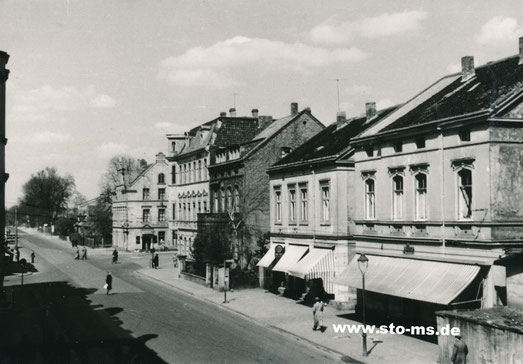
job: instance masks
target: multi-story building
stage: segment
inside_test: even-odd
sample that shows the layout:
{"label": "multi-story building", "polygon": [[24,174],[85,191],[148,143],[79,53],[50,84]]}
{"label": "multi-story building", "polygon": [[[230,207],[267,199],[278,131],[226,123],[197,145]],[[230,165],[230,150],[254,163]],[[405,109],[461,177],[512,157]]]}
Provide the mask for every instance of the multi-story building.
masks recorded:
{"label": "multi-story building", "polygon": [[[211,205],[212,215],[200,215],[202,221],[207,222],[212,221],[221,223],[228,222],[237,228],[238,238],[233,249],[237,251],[240,265],[244,267],[249,266],[256,241],[270,231],[270,199],[269,178],[266,172],[267,168],[291,152],[313,136],[325,128],[323,124],[313,116],[309,108],[299,111],[297,103],[291,103],[290,115],[274,120],[270,117],[259,116],[259,131],[243,141],[234,135],[242,131],[237,130],[235,134],[230,135],[231,143],[226,146],[216,146],[213,150],[213,154],[209,168],[210,177]],[[218,219],[216,214],[222,215],[227,214],[226,219]],[[256,108],[252,114],[257,115]]]}
{"label": "multi-story building", "polygon": [[171,180],[169,186],[169,203],[171,207],[171,214],[169,220],[169,227],[171,231],[171,240],[178,255],[191,259],[191,250],[197,231],[198,214],[210,212],[210,185],[208,168],[213,150],[221,148],[226,148],[233,144],[248,141],[258,133],[260,129],[258,114],[254,114],[250,117],[237,117],[235,109],[230,109],[230,116],[222,112],[219,117],[192,129],[184,135],[167,135],[170,151],[168,157],[171,167]]}
{"label": "multi-story building", "polygon": [[[490,307],[496,304],[523,305],[523,169],[523,38],[520,38],[520,55],[475,68],[472,56],[462,58],[462,72],[444,77],[413,98],[397,111],[384,118],[352,140],[351,146],[355,148],[354,235],[357,253],[364,253],[369,260],[366,274],[367,308],[388,317],[402,317],[435,322],[434,310],[470,307]],[[362,278],[357,260],[353,259],[348,269],[336,281],[361,289]]]}
{"label": "multi-story building", "polygon": [[168,218],[170,210],[167,197],[167,179],[169,172],[169,165],[164,153],[157,153],[155,162],[145,167],[138,176],[127,185],[122,178],[113,195],[112,207],[113,219],[113,244],[125,250],[133,250],[137,249],[146,250],[151,249],[156,244],[162,244],[166,242],[168,230]]}
{"label": "multi-story building", "polygon": [[[258,264],[260,271],[260,283],[267,288],[280,286],[283,281],[287,295],[299,296],[307,291],[310,298],[329,296],[340,302],[349,302],[349,291],[347,286],[334,284],[334,278],[345,269],[353,255],[352,223],[355,207],[349,197],[354,194],[353,178],[354,174],[353,148],[349,147],[349,140],[393,112],[397,107],[376,111],[376,103],[367,103],[365,115],[352,118],[347,120],[344,112],[337,113],[337,121],[313,137],[284,158],[269,168],[271,201],[270,236],[271,245],[268,252]],[[276,249],[284,253],[280,260],[276,260]]]}

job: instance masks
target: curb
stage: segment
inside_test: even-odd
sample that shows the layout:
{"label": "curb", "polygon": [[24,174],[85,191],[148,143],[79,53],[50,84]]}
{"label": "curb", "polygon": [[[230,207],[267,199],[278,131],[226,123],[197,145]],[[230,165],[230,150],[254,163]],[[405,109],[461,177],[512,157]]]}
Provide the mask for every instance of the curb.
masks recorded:
{"label": "curb", "polygon": [[136,273],[167,285],[192,296],[199,300],[207,302],[240,316],[260,326],[274,330],[292,337],[295,339],[301,340],[312,345],[317,349],[326,352],[331,355],[339,356],[348,359],[348,363],[356,363],[354,364],[364,363],[345,354],[317,343],[311,340],[279,327],[260,321],[244,313],[204,297],[203,298],[194,294],[194,293],[162,280],[144,273],[139,270]]}

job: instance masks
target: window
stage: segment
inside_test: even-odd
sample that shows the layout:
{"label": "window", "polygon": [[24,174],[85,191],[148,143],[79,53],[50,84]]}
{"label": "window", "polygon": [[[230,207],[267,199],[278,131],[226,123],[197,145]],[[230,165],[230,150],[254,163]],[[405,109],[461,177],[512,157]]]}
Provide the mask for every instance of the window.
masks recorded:
{"label": "window", "polygon": [[472,174],[471,170],[463,168],[458,173],[458,200],[459,218],[472,218]]}
{"label": "window", "polygon": [[149,200],[150,196],[150,192],[149,188],[144,188],[143,191],[143,200]]}
{"label": "window", "polygon": [[427,187],[427,177],[424,173],[420,173],[415,176],[416,191],[415,192],[415,219],[427,219],[426,207]]}
{"label": "window", "polygon": [[292,152],[292,148],[288,147],[281,147],[281,158],[283,158]]}
{"label": "window", "polygon": [[222,187],[220,190],[220,198],[221,196],[220,203],[220,207],[219,211],[221,212],[225,212],[225,204],[226,198],[225,193],[225,189]]}
{"label": "window", "polygon": [[148,209],[144,209],[142,213],[143,214],[142,217],[142,221],[145,222],[149,222],[150,218],[150,210]]}
{"label": "window", "polygon": [[426,142],[425,143],[425,139],[424,137],[420,137],[416,139],[416,145],[418,149],[425,148]]}
{"label": "window", "polygon": [[162,173],[161,172],[158,176],[158,184],[165,184],[165,175]]}
{"label": "window", "polygon": [[375,219],[375,182],[374,180],[369,178],[365,182],[365,218],[368,219]]}
{"label": "window", "polygon": [[193,210],[192,208],[193,214],[192,216],[191,214],[191,219],[193,220],[197,220],[197,213],[196,206],[196,202],[193,202],[192,204]]}
{"label": "window", "polygon": [[288,187],[289,205],[289,219],[291,223],[295,223],[296,221],[296,189],[294,185]]}
{"label": "window", "polygon": [[178,204],[174,203],[172,205],[172,219],[175,220],[176,218],[176,205]]}
{"label": "window", "polygon": [[330,219],[330,189],[328,184],[324,184],[319,188],[321,188],[322,208],[322,221],[327,223]]}
{"label": "window", "polygon": [[165,188],[160,188],[162,189],[158,189],[158,199],[161,200],[165,200]]}
{"label": "window", "polygon": [[393,145],[394,150],[396,153],[401,152],[402,152],[402,145],[403,145],[401,141],[397,142]]}
{"label": "window", "polygon": [[202,163],[200,159],[198,162],[198,180],[201,181],[202,179]]}
{"label": "window", "polygon": [[232,189],[233,188],[229,187],[227,189],[227,205],[226,209],[229,211],[232,211],[233,206],[232,205],[233,202]]}
{"label": "window", "polygon": [[460,141],[467,142],[471,140],[470,131],[471,130],[463,130],[459,132],[459,135]]}
{"label": "window", "polygon": [[183,220],[187,220],[187,208],[186,203],[183,203]]}
{"label": "window", "polygon": [[281,191],[279,188],[275,188],[275,214],[276,222],[281,222]]}
{"label": "window", "polygon": [[166,243],[165,242],[165,233],[164,231],[160,231],[159,233],[158,231],[158,239],[160,244]]}
{"label": "window", "polygon": [[300,221],[305,222],[309,221],[308,220],[308,191],[307,186],[300,186]]}
{"label": "window", "polygon": [[136,243],[138,246],[141,242],[141,237],[140,236],[136,236]]}
{"label": "window", "polygon": [[368,157],[372,157],[374,155],[374,151],[372,147],[369,147],[365,149],[365,151]]}
{"label": "window", "polygon": [[234,211],[237,213],[239,213],[240,205],[240,197],[239,188],[240,187],[236,186],[234,188]]}
{"label": "window", "polygon": [[171,150],[172,152],[176,152],[176,142],[171,142]]}
{"label": "window", "polygon": [[174,164],[172,167],[172,184],[176,184],[176,167]]}
{"label": "window", "polygon": [[182,203],[179,203],[178,205],[179,211],[178,215],[178,219],[183,219],[183,214]]}
{"label": "window", "polygon": [[203,204],[203,208],[205,213],[207,213],[208,212],[207,207],[207,201],[204,201]]}
{"label": "window", "polygon": [[163,209],[158,209],[158,222],[164,222],[165,220],[165,209],[161,208]]}
{"label": "window", "polygon": [[208,177],[207,165],[207,161],[205,158],[203,161],[204,166],[203,169],[204,167],[203,174],[203,179],[207,179]]}
{"label": "window", "polygon": [[201,210],[201,202],[200,201],[196,204],[198,204],[198,213],[199,213],[203,212]]}
{"label": "window", "polygon": [[197,168],[196,161],[194,161],[192,165],[193,165],[193,176],[192,181],[196,182],[197,180]]}
{"label": "window", "polygon": [[216,191],[213,191],[214,199],[214,203],[213,210],[214,213],[218,213],[219,211],[219,194],[218,190],[214,190]]}
{"label": "window", "polygon": [[403,193],[404,195],[403,176],[396,175],[393,179],[393,219],[399,219],[403,218]]}

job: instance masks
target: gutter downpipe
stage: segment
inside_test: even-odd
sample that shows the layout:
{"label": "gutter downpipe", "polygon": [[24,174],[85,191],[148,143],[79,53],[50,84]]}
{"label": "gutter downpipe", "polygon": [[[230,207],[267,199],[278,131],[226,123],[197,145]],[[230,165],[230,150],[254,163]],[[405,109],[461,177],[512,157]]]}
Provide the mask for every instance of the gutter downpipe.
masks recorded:
{"label": "gutter downpipe", "polygon": [[312,198],[313,204],[313,227],[312,231],[313,237],[313,246],[315,245],[316,239],[316,223],[317,225],[316,218],[316,208],[315,210],[316,201],[315,197],[316,193],[316,187],[315,172],[314,167],[311,163],[312,173],[312,177],[313,189],[312,187],[313,194]]}
{"label": "gutter downpipe", "polygon": [[445,199],[445,189],[444,184],[445,180],[444,157],[444,148],[443,131],[441,126],[437,126],[440,133],[439,137],[440,141],[440,157],[441,155],[440,164],[441,168],[440,193],[441,225],[441,239],[442,243],[441,248],[441,252],[444,256],[446,253],[446,243],[445,232],[446,228],[445,223],[445,215],[444,211]]}

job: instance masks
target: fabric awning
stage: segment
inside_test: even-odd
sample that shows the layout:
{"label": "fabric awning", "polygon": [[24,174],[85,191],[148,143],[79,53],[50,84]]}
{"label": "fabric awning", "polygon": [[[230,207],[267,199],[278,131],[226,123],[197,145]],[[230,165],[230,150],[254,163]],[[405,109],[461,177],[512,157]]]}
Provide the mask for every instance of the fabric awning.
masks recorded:
{"label": "fabric awning", "polygon": [[290,269],[288,274],[303,279],[322,279],[324,289],[329,293],[333,293],[334,263],[334,254],[332,249],[328,249],[312,248],[305,257],[304,257]]}
{"label": "fabric awning", "polygon": [[257,266],[266,268],[270,266],[274,260],[275,258],[275,245],[271,245],[268,251],[267,252],[257,264]]}
{"label": "fabric awning", "polygon": [[[471,265],[390,257],[367,255],[369,260],[367,270],[365,274],[365,289],[374,292],[416,300],[446,305],[450,304],[474,279],[480,271],[480,266]],[[335,279],[334,283],[362,289],[362,275],[359,269],[356,255],[345,271]]]}
{"label": "fabric awning", "polygon": [[271,271],[278,271],[288,273],[288,270],[294,266],[304,255],[308,251],[308,246],[289,245],[286,248],[285,252],[278,262]]}

